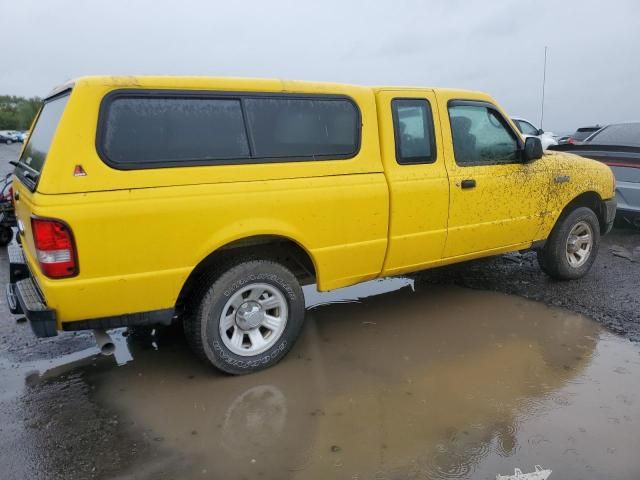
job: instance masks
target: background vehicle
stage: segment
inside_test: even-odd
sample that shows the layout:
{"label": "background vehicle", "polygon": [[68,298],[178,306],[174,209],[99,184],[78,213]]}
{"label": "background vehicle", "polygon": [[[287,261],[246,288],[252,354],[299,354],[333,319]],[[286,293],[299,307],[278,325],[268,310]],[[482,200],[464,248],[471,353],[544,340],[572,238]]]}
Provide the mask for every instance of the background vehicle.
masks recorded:
{"label": "background vehicle", "polygon": [[531,136],[539,138],[541,142],[543,149],[546,150],[549,146],[558,144],[555,138],[553,133],[547,132],[533,125],[530,121],[520,118],[512,117],[512,119],[519,131],[526,137]]}
{"label": "background vehicle", "polygon": [[579,144],[583,142],[590,136],[602,128],[602,125],[596,125],[594,126],[588,126],[579,128],[571,135],[558,138],[558,144]]}
{"label": "background vehicle", "polygon": [[22,136],[21,138],[20,132],[9,130],[3,130],[5,131],[0,131],[0,135],[2,135],[7,138],[11,140],[11,142],[21,142],[22,140]]}
{"label": "background vehicle", "polygon": [[12,144],[14,142],[13,138],[8,135],[6,135],[2,133],[0,133],[0,143]]}
{"label": "background vehicle", "polygon": [[591,160],[543,154],[539,138],[523,138],[494,100],[484,93],[450,89],[375,87],[293,81],[191,77],[87,77],[62,87],[46,99],[16,167],[13,186],[24,261],[12,253],[7,294],[12,313],[23,311],[38,336],[54,336],[58,330],[101,329],[182,321],[194,353],[227,373],[243,374],[273,365],[288,353],[303,326],[305,307],[302,285],[315,283],[321,292],[365,281],[511,251],[536,248],[541,268],[553,278],[566,280],[585,276],[596,257],[600,236],[608,232],[616,209],[611,169]]}
{"label": "background vehicle", "polygon": [[630,221],[640,228],[640,122],[612,124],[602,128],[592,134],[582,143],[578,145],[566,144],[551,148],[555,150],[569,152],[600,161],[610,166],[616,178],[616,194],[618,213],[622,218]]}
{"label": "background vehicle", "polygon": [[13,202],[13,194],[11,178],[12,174],[7,174],[0,186],[0,246],[5,246],[9,244],[13,238],[13,227],[17,227],[17,224]]}

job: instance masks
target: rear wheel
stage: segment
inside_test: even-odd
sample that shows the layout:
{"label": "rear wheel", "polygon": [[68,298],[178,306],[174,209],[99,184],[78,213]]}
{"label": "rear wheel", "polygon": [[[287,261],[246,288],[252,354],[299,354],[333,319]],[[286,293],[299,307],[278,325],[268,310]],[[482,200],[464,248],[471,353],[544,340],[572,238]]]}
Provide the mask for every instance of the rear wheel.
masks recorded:
{"label": "rear wheel", "polygon": [[284,265],[268,260],[248,260],[212,274],[203,282],[201,288],[192,295],[185,320],[185,331],[189,344],[197,355],[224,372],[232,374],[245,374],[263,369],[275,364],[286,355],[299,335],[304,319],[304,299],[302,290],[295,276]]}
{"label": "rear wheel", "polygon": [[563,280],[576,279],[585,275],[591,267],[597,254],[600,238],[600,227],[598,219],[594,212],[586,207],[579,207],[565,216],[561,217],[551,233],[543,249],[539,250],[537,254],[539,264],[542,270],[553,278]]}
{"label": "rear wheel", "polygon": [[13,238],[13,231],[10,227],[6,226],[0,226],[0,246],[5,246],[9,244]]}

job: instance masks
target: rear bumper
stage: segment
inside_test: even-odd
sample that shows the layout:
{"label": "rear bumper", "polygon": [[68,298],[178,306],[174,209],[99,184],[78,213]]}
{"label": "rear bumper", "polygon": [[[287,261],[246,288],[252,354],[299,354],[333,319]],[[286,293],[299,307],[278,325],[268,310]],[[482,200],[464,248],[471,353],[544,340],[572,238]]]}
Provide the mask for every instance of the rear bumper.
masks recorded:
{"label": "rear bumper", "polygon": [[10,282],[6,287],[7,302],[11,313],[25,315],[36,337],[49,337],[57,335],[57,320],[55,310],[48,308],[43,297],[32,278],[26,264],[21,248],[12,242],[8,248]]}
{"label": "rear bumper", "polygon": [[602,234],[604,235],[610,232],[613,227],[614,222],[616,214],[617,207],[617,203],[615,198],[607,200],[603,200],[603,216],[605,220],[605,223],[602,228]]}
{"label": "rear bumper", "polygon": [[21,313],[25,315],[34,333],[38,337],[51,337],[57,335],[57,328],[56,315],[55,311],[47,307],[32,279],[28,278],[19,281],[15,284],[8,284],[6,289],[7,299],[12,313]]}

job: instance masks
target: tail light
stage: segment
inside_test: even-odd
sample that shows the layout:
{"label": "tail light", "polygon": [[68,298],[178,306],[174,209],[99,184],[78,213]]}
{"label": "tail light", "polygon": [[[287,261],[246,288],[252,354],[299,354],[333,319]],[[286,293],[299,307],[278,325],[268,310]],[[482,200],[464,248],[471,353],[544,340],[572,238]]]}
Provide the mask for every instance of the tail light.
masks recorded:
{"label": "tail light", "polygon": [[38,262],[42,271],[47,277],[54,278],[61,278],[70,277],[76,275],[78,271],[75,245],[72,233],[68,225],[61,221],[52,219],[32,218],[32,229]]}
{"label": "tail light", "polygon": [[575,144],[575,140],[571,137],[570,136],[567,140],[568,145],[569,144],[573,144],[571,145]]}

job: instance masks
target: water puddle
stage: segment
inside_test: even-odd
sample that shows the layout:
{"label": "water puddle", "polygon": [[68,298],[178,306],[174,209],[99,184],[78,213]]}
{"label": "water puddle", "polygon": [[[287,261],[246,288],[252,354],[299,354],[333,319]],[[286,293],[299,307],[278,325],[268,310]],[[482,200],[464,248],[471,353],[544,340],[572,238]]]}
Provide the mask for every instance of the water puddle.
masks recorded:
{"label": "water puddle", "polygon": [[[605,331],[587,318],[514,297],[493,293],[415,284],[409,279],[391,279],[326,294],[307,292],[309,310],[305,330],[297,345],[282,363],[262,373],[240,377],[224,376],[195,360],[178,334],[160,331],[154,337],[132,336],[127,340],[134,360],[116,369],[112,359],[103,359],[84,368],[83,378],[94,390],[95,399],[122,419],[128,419],[159,452],[161,460],[140,462],[127,478],[155,478],[159,474],[178,470],[180,478],[227,478],[296,479],[495,478],[497,474],[512,474],[517,467],[528,473],[537,465],[554,470],[551,479],[639,478],[640,412],[640,356],[635,345]],[[52,381],[56,372],[39,373]]]}

